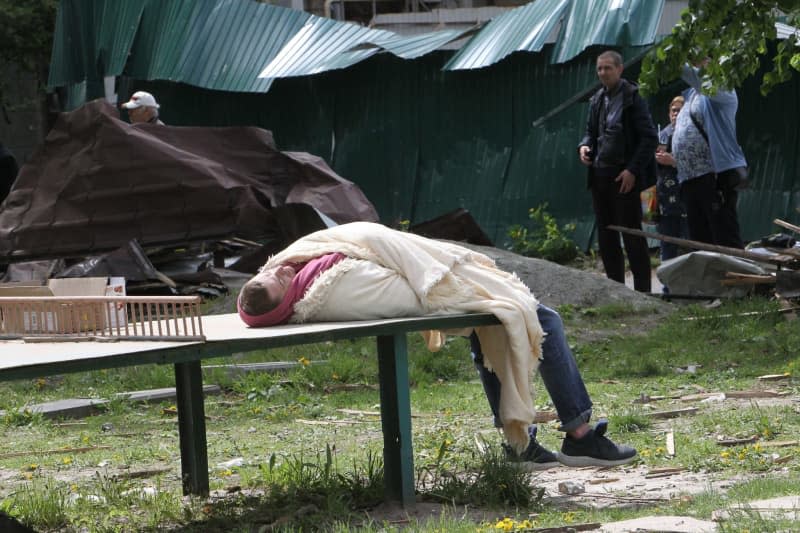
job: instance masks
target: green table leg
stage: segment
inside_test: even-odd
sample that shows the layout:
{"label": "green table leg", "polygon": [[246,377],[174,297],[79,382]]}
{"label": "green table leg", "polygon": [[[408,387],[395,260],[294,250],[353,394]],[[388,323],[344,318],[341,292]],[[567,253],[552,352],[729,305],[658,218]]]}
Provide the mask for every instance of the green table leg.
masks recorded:
{"label": "green table leg", "polygon": [[183,487],[183,493],[204,496],[209,495],[209,480],[202,375],[200,360],[175,364],[177,404]]}
{"label": "green table leg", "polygon": [[377,336],[379,369],[381,416],[384,444],[385,497],[387,501],[399,501],[405,506],[415,505],[415,494],[412,444],[411,439],[411,423],[406,336],[402,334]]}

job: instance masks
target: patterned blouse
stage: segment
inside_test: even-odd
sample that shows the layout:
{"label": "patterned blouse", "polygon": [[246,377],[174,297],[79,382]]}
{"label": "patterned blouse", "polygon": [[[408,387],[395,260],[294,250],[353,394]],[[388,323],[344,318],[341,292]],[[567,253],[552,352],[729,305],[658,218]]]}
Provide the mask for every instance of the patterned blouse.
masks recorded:
{"label": "patterned blouse", "polygon": [[678,115],[672,140],[672,151],[676,161],[678,172],[678,179],[680,183],[710,173],[714,172],[709,145],[701,133],[695,126],[690,115],[691,112],[697,121],[703,127],[703,98],[696,91],[692,91],[688,101],[683,107]]}

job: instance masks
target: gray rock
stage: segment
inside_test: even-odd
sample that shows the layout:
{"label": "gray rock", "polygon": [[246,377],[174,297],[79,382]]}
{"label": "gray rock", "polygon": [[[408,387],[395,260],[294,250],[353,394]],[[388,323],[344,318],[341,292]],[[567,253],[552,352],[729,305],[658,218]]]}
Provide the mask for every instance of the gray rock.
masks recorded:
{"label": "gray rock", "polygon": [[542,259],[526,257],[509,251],[497,248],[460,243],[458,244],[483,253],[493,259],[502,270],[515,273],[531,290],[536,298],[546,306],[555,307],[566,304],[571,304],[581,307],[597,307],[615,304],[629,304],[635,309],[672,306],[672,305],[652,296],[637,292],[622,284],[610,280],[600,273],[580,270],[550,262]]}
{"label": "gray rock", "polygon": [[563,494],[572,495],[576,495],[584,493],[586,489],[584,483],[580,482],[570,481],[563,481],[558,484],[558,491]]}

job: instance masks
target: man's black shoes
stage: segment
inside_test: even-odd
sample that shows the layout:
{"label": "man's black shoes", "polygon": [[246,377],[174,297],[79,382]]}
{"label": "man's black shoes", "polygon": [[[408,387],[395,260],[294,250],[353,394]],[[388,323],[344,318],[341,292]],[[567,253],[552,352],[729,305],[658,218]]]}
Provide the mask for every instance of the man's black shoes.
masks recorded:
{"label": "man's black shoes", "polygon": [[560,465],[557,455],[540,445],[536,439],[536,426],[530,426],[529,431],[530,440],[527,447],[521,454],[517,454],[508,444],[502,444],[508,460],[519,464],[520,468],[529,471],[535,471],[548,469]]}
{"label": "man's black shoes", "polygon": [[601,420],[580,439],[575,439],[567,435],[563,441],[562,447],[558,459],[562,464],[572,467],[597,466],[615,466],[625,464],[634,460],[637,456],[636,450],[628,446],[618,445],[606,437],[607,420]]}

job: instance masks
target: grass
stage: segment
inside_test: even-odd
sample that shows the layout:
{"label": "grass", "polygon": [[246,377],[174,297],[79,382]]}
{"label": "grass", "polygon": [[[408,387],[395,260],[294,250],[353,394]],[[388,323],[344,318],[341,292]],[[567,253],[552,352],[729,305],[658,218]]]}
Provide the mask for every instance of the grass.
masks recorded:
{"label": "grass", "polygon": [[[681,514],[708,519],[714,510],[773,495],[800,494],[798,447],[769,448],[771,442],[796,439],[800,426],[796,404],[761,400],[686,404],[669,398],[699,392],[765,388],[755,378],[765,374],[797,374],[800,334],[796,324],[777,312],[776,303],[757,299],[727,303],[720,309],[684,306],[669,315],[651,314],[623,306],[583,309],[570,305],[560,309],[598,416],[609,415],[612,434],[640,450],[639,464],[649,468],[679,466],[711,480],[731,479],[725,492],[710,488],[700,494],[619,509],[553,505],[544,497],[537,477],[516,469],[504,460],[465,338],[451,338],[441,352],[431,355],[417,336],[409,337],[412,412],[418,501],[442,506],[431,518],[387,518],[372,509],[382,501],[382,439],[379,417],[369,414],[379,409],[375,347],[369,340],[325,343],[221,359],[208,364],[277,360],[301,362],[296,369],[281,373],[229,375],[218,368],[205,374],[205,382],[220,384],[224,393],[206,399],[212,499],[181,497],[177,423],[170,404],[134,404],[118,400],[109,402],[100,414],[78,421],[50,421],[24,410],[26,405],[71,397],[109,398],[122,391],[174,386],[172,367],[151,365],[0,384],[0,408],[6,410],[0,447],[0,509],[43,531],[259,531],[455,531],[513,531],[628,518],[646,514]],[[763,520],[738,510],[724,526],[726,531],[790,531],[781,520]],[[690,406],[699,407],[697,414],[663,421],[648,416],[653,411]],[[561,440],[555,424],[544,424],[540,432],[544,444],[557,449]],[[759,442],[725,449],[715,444],[719,438],[743,438],[756,435]],[[798,383],[794,377],[767,386],[797,397]],[[540,410],[553,408],[537,377],[535,404]],[[666,454],[665,435],[670,429],[675,436],[676,456]],[[646,404],[633,402],[643,396],[668,398]],[[482,453],[475,444],[476,433],[488,444]]]}

